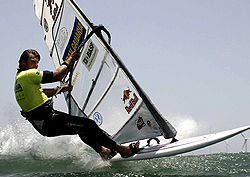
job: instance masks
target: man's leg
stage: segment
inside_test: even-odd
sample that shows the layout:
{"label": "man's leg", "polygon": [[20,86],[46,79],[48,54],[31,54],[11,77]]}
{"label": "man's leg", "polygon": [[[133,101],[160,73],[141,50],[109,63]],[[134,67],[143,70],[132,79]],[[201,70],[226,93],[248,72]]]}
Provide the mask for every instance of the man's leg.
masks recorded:
{"label": "man's leg", "polygon": [[116,144],[113,140],[106,135],[96,124],[93,120],[86,118],[81,117],[73,116],[70,115],[59,111],[53,110],[53,115],[51,119],[47,120],[45,120],[44,125],[43,131],[44,131],[46,136],[50,136],[67,135],[79,134],[81,140],[90,146],[97,152],[99,153],[102,147],[103,146],[108,148],[111,150],[115,150]]}

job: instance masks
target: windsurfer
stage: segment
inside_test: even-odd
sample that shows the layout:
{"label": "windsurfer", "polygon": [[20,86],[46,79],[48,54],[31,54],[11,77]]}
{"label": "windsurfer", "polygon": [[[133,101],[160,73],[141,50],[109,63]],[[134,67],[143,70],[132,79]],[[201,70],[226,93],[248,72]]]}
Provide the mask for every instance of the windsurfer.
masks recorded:
{"label": "windsurfer", "polygon": [[[139,151],[139,141],[128,146],[125,146],[118,144],[114,141],[99,128],[94,121],[85,117],[79,117],[70,115],[54,109],[52,99],[48,99],[56,94],[59,88],[46,88],[42,89],[41,84],[61,81],[68,71],[69,64],[80,59],[81,53],[79,52],[73,52],[67,60],[54,71],[41,71],[37,69],[40,60],[40,56],[38,52],[32,49],[24,51],[20,57],[18,70],[15,83],[15,95],[18,103],[22,110],[21,113],[33,126],[38,132],[44,136],[52,137],[57,136],[78,134],[82,141],[94,149],[104,159],[111,159],[117,152],[124,158],[131,156]],[[60,92],[65,92],[73,88],[68,85],[65,85]]]}

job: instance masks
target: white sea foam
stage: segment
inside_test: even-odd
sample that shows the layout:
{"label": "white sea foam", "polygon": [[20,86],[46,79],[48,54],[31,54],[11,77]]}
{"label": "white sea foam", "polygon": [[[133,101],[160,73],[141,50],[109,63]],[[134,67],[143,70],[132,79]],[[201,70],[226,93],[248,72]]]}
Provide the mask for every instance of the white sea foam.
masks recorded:
{"label": "white sea foam", "polygon": [[177,131],[177,140],[178,138],[180,139],[189,138],[193,136],[198,132],[201,127],[201,124],[196,121],[195,120],[192,116],[176,114],[175,115],[171,115],[167,117],[167,118],[176,129]]}
{"label": "white sea foam", "polygon": [[25,122],[23,123],[13,124],[1,129],[0,134],[0,156],[25,156],[43,160],[48,159],[72,159],[73,163],[80,168],[86,169],[101,168],[99,167],[107,164],[102,161],[98,154],[94,152],[91,148],[84,144],[77,135],[53,137],[43,137],[34,129],[30,123]]}

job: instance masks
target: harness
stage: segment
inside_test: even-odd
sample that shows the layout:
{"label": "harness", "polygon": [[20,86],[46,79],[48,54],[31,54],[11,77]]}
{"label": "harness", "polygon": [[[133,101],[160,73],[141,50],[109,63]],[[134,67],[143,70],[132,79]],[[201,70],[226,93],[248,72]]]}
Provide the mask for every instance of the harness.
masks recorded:
{"label": "harness", "polygon": [[41,120],[45,120],[47,118],[43,116],[42,116],[45,111],[48,110],[52,110],[53,108],[53,101],[54,100],[50,99],[43,104],[37,108],[36,108],[33,110],[29,112],[20,111],[21,115],[27,119]]}

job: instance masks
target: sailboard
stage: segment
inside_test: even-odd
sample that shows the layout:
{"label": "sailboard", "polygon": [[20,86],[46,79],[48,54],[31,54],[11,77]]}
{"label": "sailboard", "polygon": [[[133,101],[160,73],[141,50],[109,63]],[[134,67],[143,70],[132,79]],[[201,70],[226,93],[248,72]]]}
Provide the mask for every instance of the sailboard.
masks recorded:
{"label": "sailboard", "polygon": [[[111,35],[107,29],[101,25],[94,25],[76,3],[74,0],[33,0],[35,13],[40,22],[45,42],[56,69],[65,61],[66,61],[73,51],[78,50],[82,52],[79,60],[70,66],[70,71],[60,84],[67,84],[74,85],[74,89],[64,95],[69,109],[69,114],[74,115],[87,117],[94,120],[98,126],[106,132],[112,139],[121,144],[128,143],[138,140],[144,140],[161,136],[170,140],[176,136],[177,132],[170,122],[163,117],[137,82],[116,53],[111,46]],[[158,149],[157,151],[149,151],[150,148],[145,147],[140,153],[128,159],[141,159],[159,157],[178,154],[176,153],[161,153],[163,148],[171,146],[166,144],[162,144],[156,146],[150,147]],[[170,145],[175,145],[181,149],[179,153],[186,152],[184,144],[190,140],[181,140]],[[219,141],[212,141],[209,143],[204,143],[188,150],[192,150],[212,144]],[[122,160],[118,156],[113,159]],[[225,137],[231,137],[228,133]],[[196,137],[192,141],[196,142]]]}
{"label": "sailboard", "polygon": [[185,153],[199,149],[212,145],[225,140],[241,133],[250,129],[250,126],[244,126],[246,127],[242,127],[235,129],[229,130],[217,133],[211,134],[195,137],[184,139],[178,141],[173,143],[169,142],[161,143],[153,142],[155,143],[151,145],[144,142],[144,146],[143,149],[133,156],[128,158],[123,158],[119,155],[117,155],[113,158],[111,160],[112,162],[119,161],[124,161],[141,160],[155,158],[165,157],[172,156]]}

